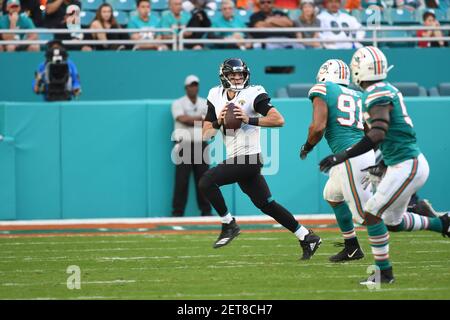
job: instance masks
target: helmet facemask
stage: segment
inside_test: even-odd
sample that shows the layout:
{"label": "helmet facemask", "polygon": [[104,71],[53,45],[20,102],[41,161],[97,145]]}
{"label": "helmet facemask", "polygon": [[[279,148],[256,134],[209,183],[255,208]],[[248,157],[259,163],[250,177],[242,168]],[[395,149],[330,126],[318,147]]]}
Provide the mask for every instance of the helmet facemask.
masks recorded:
{"label": "helmet facemask", "polygon": [[[239,91],[244,89],[249,86],[250,75],[250,71],[242,60],[238,59],[228,59],[220,66],[219,75],[221,82],[223,87],[235,91]],[[230,81],[230,76],[237,73],[242,73],[243,80],[241,84],[233,84],[231,80]]]}

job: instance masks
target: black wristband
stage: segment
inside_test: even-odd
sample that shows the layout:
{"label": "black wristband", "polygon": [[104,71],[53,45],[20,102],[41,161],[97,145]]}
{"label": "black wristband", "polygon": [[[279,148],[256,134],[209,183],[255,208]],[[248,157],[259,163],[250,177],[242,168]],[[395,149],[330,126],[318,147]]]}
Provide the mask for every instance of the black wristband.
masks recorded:
{"label": "black wristband", "polygon": [[310,144],[307,140],[304,145],[304,150],[309,152],[310,151],[316,146],[311,144]]}
{"label": "black wristband", "polygon": [[216,120],[212,122],[212,127],[215,129],[219,129],[221,126],[222,125],[218,123],[218,120]]}
{"label": "black wristband", "polygon": [[360,141],[346,151],[348,158],[352,158],[363,154],[371,150],[376,146],[373,142],[368,136],[364,136]]}
{"label": "black wristband", "polygon": [[252,117],[250,118],[249,119],[248,125],[249,123],[249,125],[258,126],[259,124],[259,117]]}

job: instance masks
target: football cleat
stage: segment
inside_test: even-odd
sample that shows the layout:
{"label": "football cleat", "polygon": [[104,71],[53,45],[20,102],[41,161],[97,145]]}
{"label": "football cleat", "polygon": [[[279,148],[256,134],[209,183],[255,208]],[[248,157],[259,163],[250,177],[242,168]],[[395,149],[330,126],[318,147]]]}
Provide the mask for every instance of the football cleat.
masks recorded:
{"label": "football cleat", "polygon": [[381,283],[391,284],[394,283],[395,279],[393,275],[393,271],[391,266],[391,268],[385,270],[381,270],[380,272],[379,279],[377,279],[377,277],[376,273],[372,273],[366,280],[360,281],[361,286],[362,285],[376,285],[378,280]]}
{"label": "football cleat", "polygon": [[240,229],[236,222],[234,218],[233,219],[229,224],[222,224],[222,230],[218,238],[215,243],[214,242],[213,248],[219,248],[228,244],[229,243],[236,237],[240,234]]}
{"label": "football cleat", "polygon": [[450,237],[450,219],[449,215],[450,213],[447,213],[439,217],[442,223],[442,235],[445,237]]}
{"label": "football cleat", "polygon": [[346,247],[338,253],[337,254],[330,257],[329,260],[331,262],[342,262],[354,260],[358,260],[364,258],[364,254],[361,248],[359,246],[357,247]]}
{"label": "football cleat", "polygon": [[321,238],[317,235],[311,230],[309,230],[309,232],[305,237],[303,241],[299,241],[302,249],[303,250],[303,254],[301,258],[299,259],[304,260],[309,260],[320,246],[322,242]]}
{"label": "football cleat", "polygon": [[423,199],[414,204],[410,207],[409,206],[408,211],[424,216],[429,217],[437,217],[436,211],[433,208],[431,204],[427,199]]}

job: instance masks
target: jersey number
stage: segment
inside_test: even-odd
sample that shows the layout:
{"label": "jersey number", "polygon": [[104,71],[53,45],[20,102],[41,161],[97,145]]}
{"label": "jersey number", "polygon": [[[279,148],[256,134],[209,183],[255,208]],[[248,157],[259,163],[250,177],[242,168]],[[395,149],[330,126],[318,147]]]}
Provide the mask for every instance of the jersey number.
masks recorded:
{"label": "jersey number", "polygon": [[[338,102],[337,106],[339,110],[345,113],[349,113],[347,118],[339,117],[337,120],[341,126],[352,126],[356,123],[358,129],[364,130],[362,111],[362,102],[359,98],[356,103],[352,96],[348,95],[341,94],[338,98]],[[358,119],[356,119],[356,111],[358,107]]]}

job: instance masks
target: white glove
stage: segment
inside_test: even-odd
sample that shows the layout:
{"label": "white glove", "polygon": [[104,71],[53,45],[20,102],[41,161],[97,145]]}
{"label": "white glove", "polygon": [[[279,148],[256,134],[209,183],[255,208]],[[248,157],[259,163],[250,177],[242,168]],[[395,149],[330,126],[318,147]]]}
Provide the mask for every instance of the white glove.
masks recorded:
{"label": "white glove", "polygon": [[363,187],[365,191],[370,183],[371,189],[369,190],[373,193],[376,192],[377,187],[381,181],[386,171],[386,167],[383,162],[379,164],[374,166],[370,166],[360,171],[365,172],[365,176],[361,179],[361,183]]}
{"label": "white glove", "polygon": [[370,191],[373,193],[375,193],[377,187],[381,181],[381,177],[376,176],[370,173],[371,172],[366,172],[364,176],[361,180],[361,183],[364,190],[366,190],[370,183],[371,187]]}

